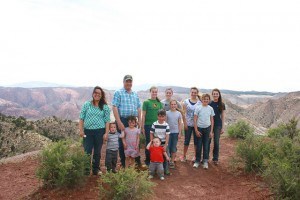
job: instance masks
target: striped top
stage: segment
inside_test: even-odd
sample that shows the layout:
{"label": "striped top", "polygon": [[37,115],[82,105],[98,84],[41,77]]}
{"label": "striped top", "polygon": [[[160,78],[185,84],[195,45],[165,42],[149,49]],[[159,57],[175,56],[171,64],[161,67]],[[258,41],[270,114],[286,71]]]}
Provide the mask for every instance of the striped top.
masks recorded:
{"label": "striped top", "polygon": [[136,92],[130,91],[132,92],[129,92],[123,88],[121,89],[116,91],[113,98],[112,105],[118,108],[118,110],[120,117],[124,117],[125,118],[129,116],[138,116],[138,109],[141,108],[141,103]]}
{"label": "striped top", "polygon": [[80,117],[79,118],[84,121],[84,128],[87,129],[96,129],[105,128],[105,124],[110,121],[110,110],[108,106],[109,105],[104,104],[103,109],[104,110],[100,110],[100,108],[93,105],[91,101],[86,101],[83,106],[80,113]]}
{"label": "striped top", "polygon": [[117,151],[119,148],[119,146],[118,139],[121,138],[121,134],[117,132],[115,133],[108,133],[107,145],[106,149],[109,150]]}
{"label": "striped top", "polygon": [[166,135],[169,134],[170,134],[170,130],[169,125],[165,122],[162,124],[161,124],[157,121],[153,123],[151,129],[150,128],[150,133],[153,133],[154,137],[156,137],[160,138],[162,142],[165,142],[166,140]]}

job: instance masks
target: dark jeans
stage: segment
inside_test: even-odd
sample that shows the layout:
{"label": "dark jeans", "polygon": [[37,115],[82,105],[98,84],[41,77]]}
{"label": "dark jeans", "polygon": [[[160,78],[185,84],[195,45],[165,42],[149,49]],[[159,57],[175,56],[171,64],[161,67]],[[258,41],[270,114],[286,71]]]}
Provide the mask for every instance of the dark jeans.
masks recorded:
{"label": "dark jeans", "polygon": [[[169,160],[168,162],[165,156],[163,156],[164,160],[163,165],[164,171],[165,173],[169,172]],[[167,145],[166,152],[169,157],[170,157],[170,155],[169,150]],[[165,146],[165,142],[162,142],[161,145],[163,148]]]}
{"label": "dark jeans", "polygon": [[195,162],[200,163],[201,158],[202,148],[203,146],[203,162],[207,162],[208,160],[208,156],[209,156],[208,152],[209,134],[211,130],[211,126],[210,126],[206,128],[199,128],[198,126],[198,132],[199,130],[202,135],[199,137],[195,137],[196,139],[196,158]]}
{"label": "dark jeans", "polygon": [[117,158],[118,154],[118,150],[111,150],[107,149],[106,152],[105,166],[107,167],[107,171],[111,171],[112,169],[112,172],[116,172]]}
{"label": "dark jeans", "polygon": [[[219,155],[219,145],[220,135],[222,127],[221,126],[218,126],[214,127],[213,131],[214,135],[213,138],[214,143],[213,152],[213,161],[218,161]],[[210,138],[209,137],[209,141],[208,154],[210,151],[210,147],[211,141],[212,139]]]}
{"label": "dark jeans", "polygon": [[94,150],[93,154],[92,165],[92,169],[93,173],[98,173],[100,166],[101,152],[103,141],[103,137],[105,132],[105,128],[100,128],[102,129],[84,129],[84,132],[86,136],[84,139],[84,148],[85,152],[89,155],[91,155],[93,150]]}
{"label": "dark jeans", "polygon": [[[150,140],[150,133],[151,125],[144,125],[145,133],[145,138],[146,142],[145,146],[147,146],[149,144]],[[146,156],[145,160],[145,164],[148,165],[150,164],[150,154],[149,150],[145,148],[145,158]]]}
{"label": "dark jeans", "polygon": [[[121,162],[122,167],[125,168],[125,156],[123,143],[121,138],[119,138],[119,154]],[[120,117],[121,121],[125,127],[126,127],[130,126],[128,124],[127,118]],[[141,161],[140,156],[139,156],[135,158],[135,161],[138,166],[141,166]],[[118,132],[122,133],[121,132],[121,131],[118,127]]]}
{"label": "dark jeans", "polygon": [[185,135],[184,146],[189,146],[190,140],[193,133],[194,139],[194,145],[196,145],[196,141],[194,127],[190,126],[188,126],[188,129],[189,130],[185,131]]}
{"label": "dark jeans", "polygon": [[169,140],[168,149],[171,156],[173,154],[171,153],[175,153],[177,152],[177,148],[178,138],[179,133],[171,133],[169,136]]}

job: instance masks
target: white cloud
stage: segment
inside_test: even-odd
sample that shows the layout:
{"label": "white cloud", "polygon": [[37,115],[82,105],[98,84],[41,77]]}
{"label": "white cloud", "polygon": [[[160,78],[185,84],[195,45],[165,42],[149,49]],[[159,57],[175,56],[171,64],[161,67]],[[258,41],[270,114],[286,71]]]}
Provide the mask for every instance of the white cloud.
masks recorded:
{"label": "white cloud", "polygon": [[44,0],[38,1],[13,0],[0,2],[0,65],[1,69],[0,78],[0,85],[6,85],[19,82],[32,81],[44,81],[62,83],[69,85],[82,85],[121,86],[123,74],[132,74],[136,84],[154,84],[177,85],[190,87],[195,85],[202,88],[217,88],[244,90],[291,91],[300,90],[300,83],[298,79],[300,60],[300,3],[296,1],[277,1],[266,0],[240,1],[236,0],[226,1],[88,1],[79,0],[49,1]]}

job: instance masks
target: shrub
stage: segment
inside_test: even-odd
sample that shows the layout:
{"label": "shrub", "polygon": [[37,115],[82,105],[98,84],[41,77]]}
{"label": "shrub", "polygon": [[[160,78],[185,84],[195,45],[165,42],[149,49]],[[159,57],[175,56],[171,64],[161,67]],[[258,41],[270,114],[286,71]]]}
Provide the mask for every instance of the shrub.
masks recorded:
{"label": "shrub", "polygon": [[45,186],[55,187],[68,186],[73,186],[79,183],[82,183],[85,179],[85,173],[89,166],[90,162],[90,157],[85,154],[80,143],[75,143],[72,141],[58,141],[60,142],[53,143],[43,149],[41,154],[39,158],[40,164],[37,170],[37,177],[42,180]]}
{"label": "shrub", "polygon": [[244,167],[245,171],[249,172],[253,171],[254,172],[261,172],[265,169],[264,158],[266,157],[270,157],[275,148],[273,144],[271,143],[266,141],[265,138],[258,136],[253,135],[248,137],[244,140],[238,143],[236,150],[239,160],[242,164]]}
{"label": "shrub", "polygon": [[272,189],[277,195],[278,199],[300,199],[300,149],[300,139],[299,137],[292,141],[290,138],[285,137],[278,140],[277,144],[277,148],[272,157],[266,159],[267,167],[263,174],[266,179],[270,184]]}
{"label": "shrub", "polygon": [[285,137],[285,136],[290,138],[292,139],[300,135],[300,131],[297,127],[298,120],[297,120],[294,118],[293,118],[287,123],[283,123],[278,126],[279,127],[269,129],[268,132],[268,136],[271,137],[276,138]]}
{"label": "shrub", "polygon": [[144,171],[138,172],[133,168],[126,168],[128,169],[121,170],[117,173],[107,173],[102,176],[102,182],[100,185],[100,199],[109,199],[120,200],[129,199],[131,200],[144,199],[152,194],[152,188],[155,184],[148,179],[148,172]]}
{"label": "shrub", "polygon": [[246,122],[242,120],[241,120],[236,123],[229,126],[227,130],[229,137],[235,138],[244,139],[249,136],[253,134],[254,133],[254,129]]}

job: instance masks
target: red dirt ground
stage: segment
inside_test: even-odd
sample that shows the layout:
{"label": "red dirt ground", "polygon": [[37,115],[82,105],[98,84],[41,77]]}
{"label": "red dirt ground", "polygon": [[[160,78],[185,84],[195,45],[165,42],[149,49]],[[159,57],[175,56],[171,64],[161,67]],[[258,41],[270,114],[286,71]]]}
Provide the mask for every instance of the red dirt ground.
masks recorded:
{"label": "red dirt ground", "polygon": [[[208,171],[200,167],[196,169],[192,167],[192,162],[182,163],[178,160],[176,169],[171,169],[171,176],[167,176],[165,181],[161,181],[156,178],[153,181],[157,184],[154,189],[154,195],[152,199],[170,199],[174,200],[179,199],[270,199],[273,197],[265,183],[257,176],[242,173],[238,175],[229,171],[229,160],[234,154],[235,141],[221,136],[221,144],[220,163],[217,167],[210,162]],[[53,190],[41,188],[42,184],[35,176],[35,171],[38,165],[37,156],[28,156],[19,160],[13,158],[9,161],[0,163],[0,170],[1,174],[0,179],[0,199],[65,199],[98,199],[98,186],[97,177],[93,176],[89,177],[85,185],[72,189],[59,189]],[[193,156],[193,151],[191,145],[188,158],[190,160]],[[179,148],[179,155],[182,151],[182,145]],[[179,144],[184,144],[181,140]],[[104,164],[102,159],[101,163]]]}

